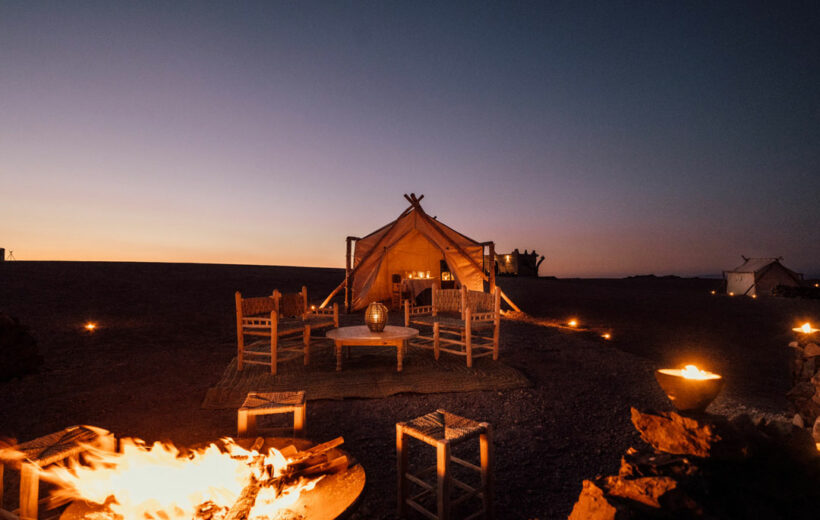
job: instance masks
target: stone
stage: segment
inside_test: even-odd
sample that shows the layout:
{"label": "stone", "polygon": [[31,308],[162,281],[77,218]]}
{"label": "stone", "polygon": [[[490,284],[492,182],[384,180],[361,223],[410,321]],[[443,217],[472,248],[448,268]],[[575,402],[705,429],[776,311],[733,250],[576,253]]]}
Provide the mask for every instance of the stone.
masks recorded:
{"label": "stone", "polygon": [[788,344],[789,347],[801,350],[803,349],[797,341],[793,341]]}
{"label": "stone", "polygon": [[815,387],[812,383],[803,381],[797,384],[790,390],[787,392],[786,397],[793,401],[802,400],[806,400],[810,399],[814,395],[816,391]]}
{"label": "stone", "polygon": [[584,480],[582,486],[582,491],[569,516],[569,520],[616,520],[618,517],[618,508],[607,500],[603,490],[592,482],[588,480]]}
{"label": "stone", "polygon": [[820,443],[820,417],[818,417],[815,421],[812,430],[812,436],[815,443]]}
{"label": "stone", "polygon": [[798,427],[802,428],[806,425],[804,425],[804,421],[801,415],[799,414],[795,414],[792,420],[792,424],[793,424]]}
{"label": "stone", "polygon": [[661,508],[660,499],[667,493],[677,488],[677,481],[670,477],[661,476],[647,477],[642,477],[629,479],[618,476],[608,476],[603,479],[604,488],[608,494],[635,501],[654,508]]}
{"label": "stone", "polygon": [[709,456],[714,445],[722,439],[714,430],[713,425],[707,424],[702,425],[695,419],[682,416],[674,412],[665,412],[657,414],[643,413],[632,407],[631,412],[633,424],[640,433],[642,439],[658,451],[681,455],[689,455],[704,458]]}
{"label": "stone", "polygon": [[817,344],[812,342],[807,345],[803,350],[803,356],[808,358],[811,357],[820,356],[820,348]]}

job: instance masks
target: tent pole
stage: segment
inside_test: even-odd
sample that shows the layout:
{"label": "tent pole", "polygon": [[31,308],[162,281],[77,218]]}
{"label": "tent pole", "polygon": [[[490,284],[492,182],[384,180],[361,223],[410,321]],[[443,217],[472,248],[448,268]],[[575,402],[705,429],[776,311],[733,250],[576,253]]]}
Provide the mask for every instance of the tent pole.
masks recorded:
{"label": "tent pole", "polygon": [[346,265],[344,285],[345,289],[345,313],[349,313],[350,303],[350,287],[351,255],[352,243],[353,237],[349,236],[346,239]]}
{"label": "tent pole", "polygon": [[494,242],[489,242],[489,251],[490,265],[488,266],[489,270],[490,284],[490,293],[494,293],[496,285],[495,262],[495,251]]}

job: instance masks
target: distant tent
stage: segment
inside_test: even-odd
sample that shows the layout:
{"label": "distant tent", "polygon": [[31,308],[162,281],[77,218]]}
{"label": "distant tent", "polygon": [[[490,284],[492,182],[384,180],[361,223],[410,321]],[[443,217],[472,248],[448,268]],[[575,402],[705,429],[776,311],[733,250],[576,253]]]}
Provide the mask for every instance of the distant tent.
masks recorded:
{"label": "distant tent", "polygon": [[801,285],[802,275],[787,268],[780,263],[781,258],[749,258],[743,257],[744,263],[733,270],[724,272],[724,277],[726,281],[727,293],[751,296],[773,294],[775,288],[779,285],[796,287]]}
{"label": "distant tent", "polygon": [[[404,196],[411,204],[397,219],[361,238],[347,237],[346,280],[331,293],[322,305],[326,305],[341,287],[345,288],[345,303],[348,310],[357,310],[365,307],[372,301],[391,300],[393,275],[411,272],[430,272],[431,277],[439,277],[444,269],[448,269],[457,285],[462,285],[471,290],[484,291],[484,281],[488,282],[491,288],[495,286],[495,272],[484,267],[484,248],[488,247],[494,255],[494,243],[476,241],[458,232],[425,213],[419,203],[424,196]],[[502,296],[514,310],[519,310],[503,293]]]}

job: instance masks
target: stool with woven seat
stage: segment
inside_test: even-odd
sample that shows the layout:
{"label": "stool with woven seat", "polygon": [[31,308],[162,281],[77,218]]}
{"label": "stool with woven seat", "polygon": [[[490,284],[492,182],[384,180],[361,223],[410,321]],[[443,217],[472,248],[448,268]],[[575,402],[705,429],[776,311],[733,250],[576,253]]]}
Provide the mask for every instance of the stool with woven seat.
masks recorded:
{"label": "stool with woven seat", "polygon": [[[481,508],[465,518],[468,519],[482,517],[486,519],[493,519],[492,494],[492,428],[490,424],[461,417],[442,410],[438,410],[407,422],[396,423],[396,437],[398,476],[398,515],[405,518],[409,506],[431,519],[446,520],[451,518],[452,508],[474,497],[481,499]],[[415,476],[409,472],[408,437],[413,437],[436,449],[436,464],[421,470]],[[479,437],[479,466],[452,454],[452,448],[475,437]],[[451,462],[480,473],[480,484],[474,487],[454,477]],[[436,513],[427,509],[419,500],[430,495],[436,495]],[[422,488],[421,492],[411,496],[409,490],[411,483]],[[435,484],[424,480],[425,475],[436,473]],[[451,496],[454,487],[463,492],[455,498]]]}
{"label": "stool with woven seat", "polygon": [[[80,455],[88,450],[90,446],[109,451],[116,451],[116,438],[106,430],[90,426],[73,426],[57,432],[23,443],[0,450],[0,518],[17,517],[23,520],[37,520],[40,502],[39,497],[39,485],[42,469],[52,464],[72,459],[78,459]],[[3,491],[3,473],[6,466],[20,471],[20,498],[18,511],[9,511],[2,509]]]}
{"label": "stool with woven seat", "polygon": [[258,435],[256,422],[257,416],[271,415],[292,412],[294,420],[293,425],[293,435],[301,437],[305,432],[306,412],[305,391],[294,391],[290,392],[249,392],[243,404],[238,410],[237,421],[237,427],[238,437],[253,437]]}

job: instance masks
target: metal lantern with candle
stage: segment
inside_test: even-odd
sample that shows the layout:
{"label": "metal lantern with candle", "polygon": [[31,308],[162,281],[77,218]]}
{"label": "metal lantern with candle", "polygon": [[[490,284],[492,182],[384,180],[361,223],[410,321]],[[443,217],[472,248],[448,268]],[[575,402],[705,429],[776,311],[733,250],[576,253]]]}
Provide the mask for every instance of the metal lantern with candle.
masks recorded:
{"label": "metal lantern with candle", "polygon": [[687,365],[682,369],[658,369],[655,374],[658,382],[672,403],[679,411],[696,412],[703,412],[719,393],[722,388],[724,381],[721,375],[698,369],[695,365]]}
{"label": "metal lantern with candle", "polygon": [[371,302],[368,306],[365,312],[365,322],[370,331],[375,332],[382,332],[384,329],[387,322],[387,316],[388,310],[386,306],[378,302]]}

